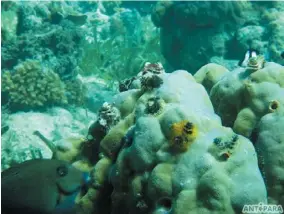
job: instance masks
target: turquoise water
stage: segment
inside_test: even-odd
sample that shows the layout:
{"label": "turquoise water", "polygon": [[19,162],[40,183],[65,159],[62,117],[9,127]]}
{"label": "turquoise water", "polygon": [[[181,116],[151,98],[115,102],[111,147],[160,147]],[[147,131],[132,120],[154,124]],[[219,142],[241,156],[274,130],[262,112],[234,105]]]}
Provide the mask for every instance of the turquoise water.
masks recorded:
{"label": "turquoise water", "polygon": [[[26,213],[95,213],[106,214],[147,213],[152,214],[169,213],[173,214],[188,213],[206,214],[233,213],[282,213],[284,204],[283,174],[284,152],[283,126],[284,122],[284,2],[278,1],[1,1],[1,179],[3,213],[10,214],[22,210]],[[50,188],[44,188],[39,183],[43,183]]]}

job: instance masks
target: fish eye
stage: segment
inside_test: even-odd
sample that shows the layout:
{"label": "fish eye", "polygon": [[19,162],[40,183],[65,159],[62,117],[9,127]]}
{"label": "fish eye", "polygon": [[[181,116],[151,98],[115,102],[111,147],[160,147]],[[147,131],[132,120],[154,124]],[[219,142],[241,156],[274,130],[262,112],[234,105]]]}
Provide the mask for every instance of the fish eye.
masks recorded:
{"label": "fish eye", "polygon": [[66,176],[68,172],[68,168],[65,166],[61,166],[57,168],[57,174],[61,177]]}

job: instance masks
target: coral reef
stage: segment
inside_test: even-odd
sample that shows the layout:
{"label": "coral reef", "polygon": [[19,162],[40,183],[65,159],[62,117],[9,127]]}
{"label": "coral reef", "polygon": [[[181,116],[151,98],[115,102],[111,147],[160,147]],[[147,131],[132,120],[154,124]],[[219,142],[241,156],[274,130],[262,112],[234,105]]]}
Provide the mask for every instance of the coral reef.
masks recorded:
{"label": "coral reef", "polygon": [[283,111],[281,113],[277,112],[265,115],[260,121],[258,127],[258,137],[255,144],[256,150],[259,157],[259,164],[262,171],[263,175],[266,185],[268,193],[268,203],[275,204],[284,206],[284,191],[283,184],[284,180],[283,175],[284,170],[283,165],[284,143],[284,139],[282,131],[284,120],[284,116]]}
{"label": "coral reef", "polygon": [[229,72],[226,68],[220,65],[214,63],[210,63],[201,67],[194,75],[194,77],[196,81],[204,86],[208,93],[210,93],[211,88],[228,72]]}
{"label": "coral reef", "polygon": [[284,61],[280,56],[284,43],[280,38],[283,38],[283,2],[272,4],[267,4],[266,2],[230,1],[215,2],[209,1],[192,1],[188,2],[168,1],[163,1],[157,3],[152,12],[152,18],[153,22],[161,31],[161,50],[168,63],[175,69],[184,69],[193,74],[205,64],[212,62],[216,62],[216,58],[220,59],[218,63],[227,66],[226,60],[240,60],[249,48],[265,55],[266,60],[267,59],[283,65]]}
{"label": "coral reef", "polygon": [[39,62],[37,61],[28,60],[15,67],[14,72],[4,72],[2,75],[2,92],[3,96],[7,96],[7,100],[11,109],[17,110],[38,108],[39,107],[46,107],[54,105],[66,104],[67,100],[65,94],[64,86],[57,74],[50,70],[44,71]]}
{"label": "coral reef", "polygon": [[[221,79],[214,85],[209,93],[213,105],[217,114],[221,116],[223,124],[226,126],[233,127],[233,129],[236,133],[241,134],[247,137],[250,137],[261,118],[266,114],[277,111],[282,111],[284,104],[283,74],[284,70],[283,66],[270,62],[264,63],[263,57],[259,56],[255,58],[250,59],[247,67],[243,68],[238,68],[230,72],[225,73]],[[221,67],[220,72],[225,69]]]}
{"label": "coral reef", "polygon": [[264,14],[265,18],[269,21],[267,34],[270,35],[269,38],[269,43],[268,48],[271,59],[275,62],[284,65],[284,60],[281,56],[281,51],[283,50],[284,46],[283,40],[280,39],[283,38],[284,19],[283,18],[284,11],[283,13],[284,4],[283,2],[279,2],[280,7],[276,8],[272,8],[271,10],[267,10]]}
{"label": "coral reef", "polygon": [[[51,7],[52,3],[40,2],[35,4],[33,3],[25,2],[25,4],[21,4],[17,3],[17,9],[3,12],[16,12],[15,20],[16,18],[18,23],[14,24],[11,20],[12,24],[1,27],[2,31],[8,32],[13,32],[13,39],[4,39],[1,45],[1,65],[2,69],[11,69],[19,63],[28,59],[34,59],[39,61],[47,68],[51,69],[61,77],[68,78],[73,77],[79,62],[82,56],[81,43],[83,39],[83,30],[67,19],[63,19],[60,23],[53,24],[51,19],[52,13]],[[5,27],[9,25],[11,29],[16,27],[16,31],[6,30]]]}
{"label": "coral reef", "polygon": [[249,6],[245,3],[241,2],[212,2],[208,1],[196,2],[185,2],[165,1],[157,4],[156,8],[153,10],[152,19],[156,25],[156,26],[161,28],[161,48],[164,56],[174,69],[179,69],[181,68],[193,73],[202,66],[210,61],[210,59],[214,56],[224,57],[227,51],[226,45],[232,37],[233,32],[242,24],[243,20],[242,10],[243,12]]}
{"label": "coral reef", "polygon": [[1,98],[2,170],[30,159],[54,159],[66,161],[81,170],[90,174],[91,180],[76,199],[78,214],[163,213],[179,214],[184,213],[225,214],[242,213],[243,205],[258,204],[279,204],[284,206],[283,169],[284,77],[284,40],[284,2],[229,1],[217,2],[205,1],[111,2],[105,1],[83,2],[61,1],[57,2],[1,2],[2,79]]}
{"label": "coral reef", "polygon": [[105,14],[109,15],[113,15],[120,7],[120,5],[123,3],[120,1],[102,1],[102,4]]}
{"label": "coral reef", "polygon": [[[157,87],[145,90],[144,88],[129,89],[116,95],[113,101],[113,105],[120,113],[120,120],[107,131],[96,144],[99,149],[98,159],[91,171],[92,179],[92,184],[87,193],[78,200],[79,213],[183,213],[188,212],[201,213],[240,213],[244,204],[266,203],[266,191],[262,177],[257,165],[257,157],[252,143],[246,138],[236,134],[229,128],[223,127],[220,119],[215,113],[206,91],[202,86],[196,82],[192,75],[181,69],[170,74],[164,73],[154,74],[162,79],[162,83]],[[93,137],[101,136],[99,129],[92,129]],[[108,107],[111,113],[111,105],[104,104],[101,111]]]}
{"label": "coral reef", "polygon": [[[229,72],[223,67],[212,64],[208,64],[202,67],[195,75],[196,80],[204,85],[210,95],[212,103],[216,112],[222,118],[222,123],[226,126],[232,127],[235,132],[244,136],[249,137],[255,146],[259,160],[259,164],[268,192],[268,203],[284,205],[282,184],[283,164],[281,159],[283,152],[283,137],[280,130],[283,123],[284,95],[284,67],[276,63],[270,62],[265,62],[264,57],[260,55],[255,57],[250,58],[246,66],[237,68]],[[223,160],[231,159],[231,149],[238,145],[238,143],[233,143],[225,150],[221,152],[217,150],[216,154]],[[216,145],[224,147],[227,142],[217,137],[214,141]],[[231,142],[238,142],[238,140],[231,140]]]}

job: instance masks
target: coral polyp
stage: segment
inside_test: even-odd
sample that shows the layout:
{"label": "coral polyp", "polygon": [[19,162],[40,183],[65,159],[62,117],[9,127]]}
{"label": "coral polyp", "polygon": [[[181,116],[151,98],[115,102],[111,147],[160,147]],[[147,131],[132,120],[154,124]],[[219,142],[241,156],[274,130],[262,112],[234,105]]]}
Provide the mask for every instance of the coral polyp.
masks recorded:
{"label": "coral polyp", "polygon": [[171,128],[172,134],[170,142],[171,147],[177,150],[177,151],[184,152],[188,150],[189,146],[193,143],[197,136],[198,131],[196,126],[192,123],[187,120],[184,120],[173,124]]}

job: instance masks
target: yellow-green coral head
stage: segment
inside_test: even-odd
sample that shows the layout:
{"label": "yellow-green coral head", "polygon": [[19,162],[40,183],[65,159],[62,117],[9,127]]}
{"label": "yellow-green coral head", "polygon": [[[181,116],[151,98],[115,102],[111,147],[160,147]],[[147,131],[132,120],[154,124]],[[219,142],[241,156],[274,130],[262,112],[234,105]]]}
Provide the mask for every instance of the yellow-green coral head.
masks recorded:
{"label": "yellow-green coral head", "polygon": [[193,143],[197,136],[198,131],[196,125],[195,125],[187,120],[184,120],[173,124],[171,128],[171,133],[172,131],[170,142],[171,147],[180,152],[184,152],[188,150],[189,146]]}

